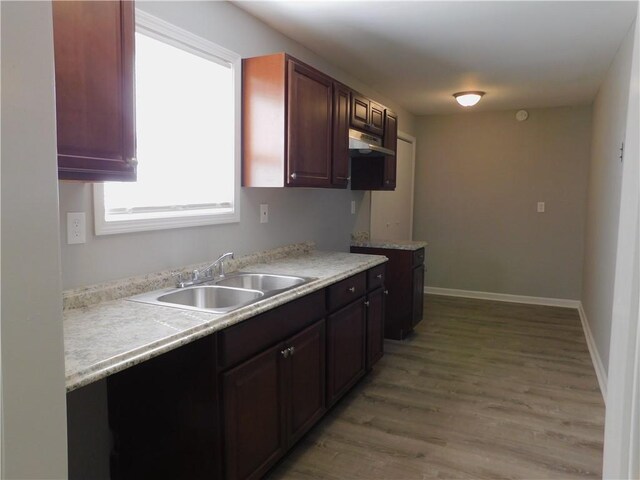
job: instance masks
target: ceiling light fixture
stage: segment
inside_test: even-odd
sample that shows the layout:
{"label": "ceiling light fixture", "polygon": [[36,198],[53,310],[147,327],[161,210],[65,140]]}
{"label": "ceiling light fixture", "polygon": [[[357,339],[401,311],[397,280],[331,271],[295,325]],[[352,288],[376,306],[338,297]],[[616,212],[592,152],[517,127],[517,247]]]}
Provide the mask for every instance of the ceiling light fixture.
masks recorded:
{"label": "ceiling light fixture", "polygon": [[464,107],[468,107],[476,105],[480,100],[485,93],[486,92],[480,91],[467,91],[463,92],[453,93],[453,95],[456,100],[460,105]]}

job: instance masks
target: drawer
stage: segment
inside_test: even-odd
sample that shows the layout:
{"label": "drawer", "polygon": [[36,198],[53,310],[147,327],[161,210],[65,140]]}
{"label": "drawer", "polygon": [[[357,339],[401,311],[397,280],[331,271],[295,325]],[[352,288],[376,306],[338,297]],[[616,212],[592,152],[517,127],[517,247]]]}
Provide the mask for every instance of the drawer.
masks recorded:
{"label": "drawer", "polygon": [[366,272],[362,272],[332,285],[327,288],[327,305],[329,311],[333,311],[364,295],[366,290]]}
{"label": "drawer", "polygon": [[420,248],[419,250],[414,251],[413,256],[413,261],[412,265],[415,266],[422,264],[424,264],[425,258],[425,250],[424,248]]}
{"label": "drawer", "polygon": [[370,291],[382,286],[384,284],[386,277],[386,264],[383,264],[372,268],[367,271],[367,291]]}
{"label": "drawer", "polygon": [[219,368],[225,369],[251,357],[271,346],[302,330],[317,320],[324,317],[326,313],[325,304],[325,290],[323,289],[300,298],[218,332],[218,340]]}

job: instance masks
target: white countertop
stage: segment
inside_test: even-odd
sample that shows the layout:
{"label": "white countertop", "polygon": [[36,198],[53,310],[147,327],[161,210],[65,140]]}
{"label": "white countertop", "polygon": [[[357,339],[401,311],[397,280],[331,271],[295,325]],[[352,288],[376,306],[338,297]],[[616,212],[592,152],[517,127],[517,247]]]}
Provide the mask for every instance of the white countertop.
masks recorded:
{"label": "white countertop", "polygon": [[134,302],[123,299],[104,302],[93,306],[64,311],[64,329],[66,384],[67,392],[103,378],[217,331],[315,291],[355,274],[387,261],[384,256],[312,251],[304,254],[244,266],[241,271],[293,275],[318,278],[313,281],[226,314],[216,314]]}

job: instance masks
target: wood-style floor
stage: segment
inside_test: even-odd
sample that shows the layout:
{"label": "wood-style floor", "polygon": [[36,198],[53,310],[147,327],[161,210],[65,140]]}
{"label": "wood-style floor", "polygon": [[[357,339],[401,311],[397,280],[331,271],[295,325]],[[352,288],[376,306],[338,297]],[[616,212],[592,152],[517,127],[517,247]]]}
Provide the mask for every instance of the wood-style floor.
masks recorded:
{"label": "wood-style floor", "polygon": [[511,478],[528,479],[601,478],[604,414],[604,406],[577,312],[573,309],[515,304],[429,295],[425,302],[425,318],[412,336],[402,342],[386,341],[385,355],[370,374],[317,425],[270,475],[271,479],[380,479],[477,478],[496,479]]}

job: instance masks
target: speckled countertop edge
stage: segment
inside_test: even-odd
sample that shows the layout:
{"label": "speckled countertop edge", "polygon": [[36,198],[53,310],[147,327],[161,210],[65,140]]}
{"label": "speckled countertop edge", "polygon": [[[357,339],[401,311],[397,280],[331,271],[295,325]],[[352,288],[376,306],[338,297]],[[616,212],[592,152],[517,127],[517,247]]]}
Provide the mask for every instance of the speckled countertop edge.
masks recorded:
{"label": "speckled countertop edge", "polygon": [[65,311],[65,322],[66,389],[71,391],[96,381],[259,314],[387,261],[386,257],[373,255],[363,255],[338,252],[318,252],[309,249],[305,252],[277,258],[261,256],[262,261],[243,265],[242,270],[247,271],[292,274],[318,278],[313,281],[226,314],[213,314],[132,302],[125,299],[115,300],[88,307]]}
{"label": "speckled countertop edge", "polygon": [[424,241],[398,240],[391,240],[359,239],[360,240],[353,239],[351,242],[351,247],[380,248],[402,250],[417,250],[421,248],[425,248],[428,244]]}

